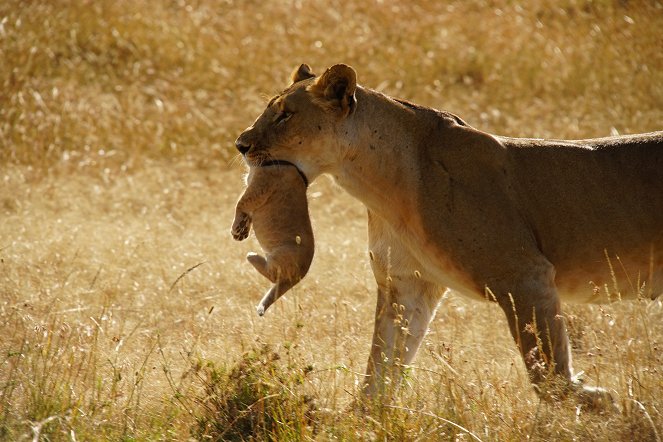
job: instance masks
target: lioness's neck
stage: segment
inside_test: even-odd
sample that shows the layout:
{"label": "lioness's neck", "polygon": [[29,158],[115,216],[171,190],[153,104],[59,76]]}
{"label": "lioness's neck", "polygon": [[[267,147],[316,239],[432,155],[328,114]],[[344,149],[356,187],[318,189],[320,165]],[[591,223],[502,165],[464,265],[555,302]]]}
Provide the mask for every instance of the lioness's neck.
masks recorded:
{"label": "lioness's neck", "polygon": [[369,89],[357,88],[357,107],[356,112],[347,118],[339,134],[344,147],[342,159],[335,170],[330,171],[337,183],[352,195],[359,199],[369,208],[379,213],[394,204],[402,206],[412,202],[398,200],[416,185],[416,170],[415,165],[418,159],[418,141],[416,135],[422,124],[422,113],[427,113],[425,109],[411,107]]}

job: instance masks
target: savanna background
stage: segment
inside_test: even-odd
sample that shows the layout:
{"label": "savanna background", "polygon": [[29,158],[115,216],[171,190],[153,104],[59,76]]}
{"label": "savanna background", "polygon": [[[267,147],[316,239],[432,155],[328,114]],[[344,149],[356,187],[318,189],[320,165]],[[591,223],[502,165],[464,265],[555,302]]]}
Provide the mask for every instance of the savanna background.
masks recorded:
{"label": "savanna background", "polygon": [[[372,334],[375,294],[366,254],[365,211],[325,177],[308,189],[317,247],[310,275],[259,319],[253,308],[269,285],[243,258],[248,251],[259,250],[255,238],[236,244],[229,233],[235,202],[242,190],[244,167],[232,141],[260,113],[269,97],[287,86],[291,70],[305,61],[318,72],[340,61],[355,66],[360,83],[392,95],[453,112],[480,129],[509,136],[580,138],[663,130],[663,4],[646,0],[491,0],[435,1],[72,0],[44,1],[2,0],[0,8],[0,440],[487,440],[655,440],[663,435],[662,302],[619,302],[606,306],[565,306],[577,369],[588,382],[612,390],[621,412],[592,414],[569,400],[555,406],[540,402],[533,391],[499,308],[446,295],[430,332],[393,403],[366,414],[351,407],[361,382]],[[616,269],[616,278],[634,277]]]}

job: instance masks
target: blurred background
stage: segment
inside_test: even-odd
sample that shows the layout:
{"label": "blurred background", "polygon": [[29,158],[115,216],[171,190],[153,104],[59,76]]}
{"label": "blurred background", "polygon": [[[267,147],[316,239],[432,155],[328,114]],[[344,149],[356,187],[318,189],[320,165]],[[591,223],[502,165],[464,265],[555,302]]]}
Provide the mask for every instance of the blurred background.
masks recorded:
{"label": "blurred background", "polygon": [[233,154],[232,140],[255,119],[267,98],[286,86],[293,68],[307,62],[317,73],[339,61],[356,68],[360,84],[425,105],[455,112],[475,127],[494,133],[513,136],[576,138],[661,129],[663,102],[663,8],[657,0],[538,0],[523,2],[500,0],[435,1],[335,1],[301,0],[269,2],[247,0],[107,1],[59,0],[54,2],[5,0],[0,6],[0,103],[0,150],[3,161],[60,163],[98,156],[112,156],[111,163],[130,163],[134,154],[173,158],[185,155],[227,161]]}

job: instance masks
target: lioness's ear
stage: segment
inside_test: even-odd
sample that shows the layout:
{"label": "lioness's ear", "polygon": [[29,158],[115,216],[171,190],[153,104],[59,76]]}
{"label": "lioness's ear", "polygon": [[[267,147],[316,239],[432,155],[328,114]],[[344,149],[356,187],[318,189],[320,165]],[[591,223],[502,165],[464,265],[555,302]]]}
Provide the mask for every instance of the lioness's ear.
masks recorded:
{"label": "lioness's ear", "polygon": [[315,77],[315,74],[311,70],[310,66],[306,64],[301,64],[298,68],[293,71],[291,78],[293,84],[303,80]]}
{"label": "lioness's ear", "polygon": [[352,114],[356,106],[355,89],[356,91],[356,71],[351,67],[344,64],[336,64],[324,72],[308,89],[319,97],[328,107],[338,109],[342,111],[344,115]]}

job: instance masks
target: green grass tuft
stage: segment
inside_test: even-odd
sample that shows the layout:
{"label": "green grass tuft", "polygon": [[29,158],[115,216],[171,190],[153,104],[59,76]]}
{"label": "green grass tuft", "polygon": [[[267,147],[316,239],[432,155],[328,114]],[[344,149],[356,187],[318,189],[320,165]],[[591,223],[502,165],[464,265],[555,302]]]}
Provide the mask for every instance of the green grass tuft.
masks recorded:
{"label": "green grass tuft", "polygon": [[267,344],[245,353],[241,357],[230,369],[219,368],[212,362],[206,363],[201,371],[201,380],[204,385],[204,394],[196,400],[202,411],[196,417],[197,425],[192,434],[197,439],[225,440],[230,441],[257,440],[274,441],[293,440],[307,440],[314,436],[316,407],[312,397],[303,391],[307,375],[311,370],[310,366],[301,367],[285,364],[278,353],[272,351]]}

